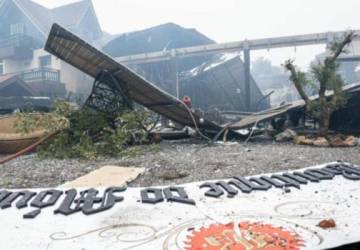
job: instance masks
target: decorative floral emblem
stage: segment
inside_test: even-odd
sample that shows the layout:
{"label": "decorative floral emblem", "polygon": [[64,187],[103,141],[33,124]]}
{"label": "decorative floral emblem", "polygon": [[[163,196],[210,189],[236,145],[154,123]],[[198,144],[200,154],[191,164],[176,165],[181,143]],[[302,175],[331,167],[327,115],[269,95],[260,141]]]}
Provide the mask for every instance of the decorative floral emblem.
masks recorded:
{"label": "decorative floral emblem", "polygon": [[255,250],[259,249],[264,250],[300,250],[304,242],[298,235],[292,232],[288,231],[281,227],[275,227],[269,224],[257,223],[243,222],[238,225],[239,228],[235,230],[233,223],[223,224],[213,224],[207,227],[203,227],[198,230],[194,230],[185,243],[187,250],[246,250]]}

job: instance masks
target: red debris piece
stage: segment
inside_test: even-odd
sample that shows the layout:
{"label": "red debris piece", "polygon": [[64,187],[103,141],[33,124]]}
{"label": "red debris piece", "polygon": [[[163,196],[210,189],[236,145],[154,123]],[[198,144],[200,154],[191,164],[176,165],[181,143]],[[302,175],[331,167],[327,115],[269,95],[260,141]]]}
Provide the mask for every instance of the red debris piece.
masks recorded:
{"label": "red debris piece", "polygon": [[183,98],[183,102],[190,108],[192,108],[192,102],[190,97],[188,96],[184,96]]}
{"label": "red debris piece", "polygon": [[317,225],[323,229],[334,228],[336,227],[336,224],[334,220],[333,219],[329,219],[327,220],[323,220]]}

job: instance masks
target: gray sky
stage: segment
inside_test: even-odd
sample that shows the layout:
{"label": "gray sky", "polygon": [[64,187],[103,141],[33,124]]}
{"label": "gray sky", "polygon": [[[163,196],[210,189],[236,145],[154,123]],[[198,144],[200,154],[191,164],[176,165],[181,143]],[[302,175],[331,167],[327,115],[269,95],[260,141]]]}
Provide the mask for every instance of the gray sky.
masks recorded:
{"label": "gray sky", "polygon": [[[109,0],[92,0],[103,30],[113,34],[143,29],[167,22],[173,22],[188,28],[194,28],[218,42],[226,42],[259,38],[341,30],[348,29],[360,29],[360,0],[231,0]],[[296,48],[296,54],[294,48],[255,52],[253,57],[262,56],[273,59],[275,64],[279,64],[289,57],[295,58],[301,66],[306,66],[313,56],[318,53],[322,46]],[[73,2],[77,0],[34,0],[39,3],[50,8]]]}

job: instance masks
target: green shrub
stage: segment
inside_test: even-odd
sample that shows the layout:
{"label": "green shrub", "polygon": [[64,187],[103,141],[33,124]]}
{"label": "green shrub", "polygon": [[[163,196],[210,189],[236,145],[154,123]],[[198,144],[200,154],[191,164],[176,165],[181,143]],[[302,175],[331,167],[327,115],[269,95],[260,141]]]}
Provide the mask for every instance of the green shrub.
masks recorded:
{"label": "green shrub", "polygon": [[53,112],[34,116],[27,113],[18,113],[19,122],[17,124],[18,131],[26,133],[40,126],[47,128],[51,132],[60,131],[56,136],[46,144],[39,147],[37,152],[40,157],[71,158],[95,159],[100,157],[109,156],[114,157],[133,156],[140,152],[138,145],[148,142],[148,133],[146,129],[152,122],[149,112],[142,110],[128,110],[118,114],[113,117],[109,117],[92,109],[86,108],[72,110],[68,103],[61,101],[57,101]]}

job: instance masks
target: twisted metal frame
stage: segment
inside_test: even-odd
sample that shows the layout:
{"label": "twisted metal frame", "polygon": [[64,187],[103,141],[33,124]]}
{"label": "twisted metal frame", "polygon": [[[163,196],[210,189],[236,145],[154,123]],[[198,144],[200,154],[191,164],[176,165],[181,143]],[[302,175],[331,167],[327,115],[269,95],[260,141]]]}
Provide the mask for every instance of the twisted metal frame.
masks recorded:
{"label": "twisted metal frame", "polygon": [[126,83],[118,81],[111,72],[107,71],[101,71],[96,77],[94,82],[92,91],[90,95],[86,101],[83,107],[88,107],[105,114],[111,117],[115,116],[125,110],[133,109],[133,102],[129,95],[128,89]]}

